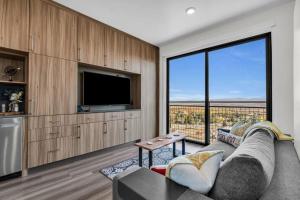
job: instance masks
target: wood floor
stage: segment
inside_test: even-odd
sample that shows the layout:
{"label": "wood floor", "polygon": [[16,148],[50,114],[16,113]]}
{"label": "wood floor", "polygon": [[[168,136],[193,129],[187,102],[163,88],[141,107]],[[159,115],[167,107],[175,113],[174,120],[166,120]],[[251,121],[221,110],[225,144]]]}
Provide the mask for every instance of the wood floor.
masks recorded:
{"label": "wood floor", "polygon": [[73,200],[77,199],[84,200],[91,200],[95,199],[112,200],[112,182],[103,175],[98,172],[101,169],[116,163],[119,161],[127,159],[137,155],[137,148],[132,145],[126,145],[126,146],[105,150],[91,154],[87,156],[67,160],[44,167],[31,170],[28,176],[0,182],[0,199],[3,200],[49,200],[56,200],[60,199],[69,200]]}
{"label": "wood floor", "polygon": [[[131,144],[125,145],[111,149],[107,149],[84,156],[74,158],[30,170],[28,177],[22,177],[0,182],[0,199],[3,200],[79,200],[112,200],[112,184],[111,180],[107,178],[99,172],[99,170],[106,167],[119,162],[119,161],[128,159],[138,155],[138,149]],[[186,150],[191,153],[201,148],[201,146],[187,143]],[[180,143],[176,146],[180,149]]]}

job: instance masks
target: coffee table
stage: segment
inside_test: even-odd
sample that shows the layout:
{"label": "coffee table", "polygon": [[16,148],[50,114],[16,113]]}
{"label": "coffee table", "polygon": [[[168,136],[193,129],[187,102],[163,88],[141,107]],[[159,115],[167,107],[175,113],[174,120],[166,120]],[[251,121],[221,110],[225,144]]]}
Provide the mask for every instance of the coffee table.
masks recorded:
{"label": "coffee table", "polygon": [[[176,157],[176,142],[181,141],[182,141],[182,155],[185,155],[185,134],[181,133],[172,133],[165,136],[162,136],[151,139],[146,141],[142,141],[137,143],[135,143],[135,146],[139,147],[139,166],[142,167],[142,161],[143,149],[148,150],[149,152],[149,169],[153,164],[153,151],[155,150],[171,144],[173,144],[173,157]],[[148,142],[152,142],[154,144],[148,144]]]}

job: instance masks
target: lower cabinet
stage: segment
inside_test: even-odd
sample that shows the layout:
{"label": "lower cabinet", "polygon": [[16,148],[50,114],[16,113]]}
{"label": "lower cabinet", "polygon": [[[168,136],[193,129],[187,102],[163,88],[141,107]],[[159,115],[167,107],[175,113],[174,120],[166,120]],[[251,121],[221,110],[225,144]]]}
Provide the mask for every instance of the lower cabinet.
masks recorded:
{"label": "lower cabinet", "polygon": [[[130,112],[120,112],[106,113],[105,117],[93,117],[88,114],[77,124],[74,123],[75,119],[67,120],[71,123],[63,123],[64,125],[60,125],[62,123],[57,123],[58,125],[50,123],[53,121],[52,117],[49,123],[43,123],[32,124],[31,129],[28,130],[28,167],[30,168],[42,165],[64,159],[88,153],[128,142],[132,142],[141,138],[141,120],[139,111],[132,111]],[[60,116],[56,116],[57,119]]]}
{"label": "lower cabinet", "polygon": [[130,119],[125,119],[125,123],[124,121],[125,127],[125,143],[127,142],[131,142],[136,140],[141,139],[141,122],[140,118],[134,118]]}
{"label": "lower cabinet", "polygon": [[125,142],[124,131],[124,120],[115,120],[113,121],[108,121],[104,123],[104,133],[103,137],[104,143],[104,148],[105,148],[117,145],[122,144]]}

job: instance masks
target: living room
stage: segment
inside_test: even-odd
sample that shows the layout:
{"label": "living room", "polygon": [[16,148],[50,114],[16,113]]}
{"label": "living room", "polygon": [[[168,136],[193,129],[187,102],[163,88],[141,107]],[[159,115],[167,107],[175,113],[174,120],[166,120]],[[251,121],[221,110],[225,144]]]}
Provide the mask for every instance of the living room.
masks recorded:
{"label": "living room", "polygon": [[199,0],[134,1],[22,0],[0,0],[0,105],[0,199],[204,199],[279,199],[300,199],[300,117],[299,111],[300,97],[298,76],[300,69],[299,56],[300,6],[299,0],[282,0],[246,1],[230,0],[221,2],[216,0],[207,2]]}

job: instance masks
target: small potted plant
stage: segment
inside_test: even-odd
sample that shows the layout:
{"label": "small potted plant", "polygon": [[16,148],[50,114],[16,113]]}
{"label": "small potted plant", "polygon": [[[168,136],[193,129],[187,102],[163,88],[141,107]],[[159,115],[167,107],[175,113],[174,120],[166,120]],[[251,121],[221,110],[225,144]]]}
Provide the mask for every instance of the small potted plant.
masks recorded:
{"label": "small potted plant", "polygon": [[23,102],[22,101],[23,91],[21,91],[17,92],[11,93],[10,98],[9,111],[12,112],[19,112],[19,103]]}

